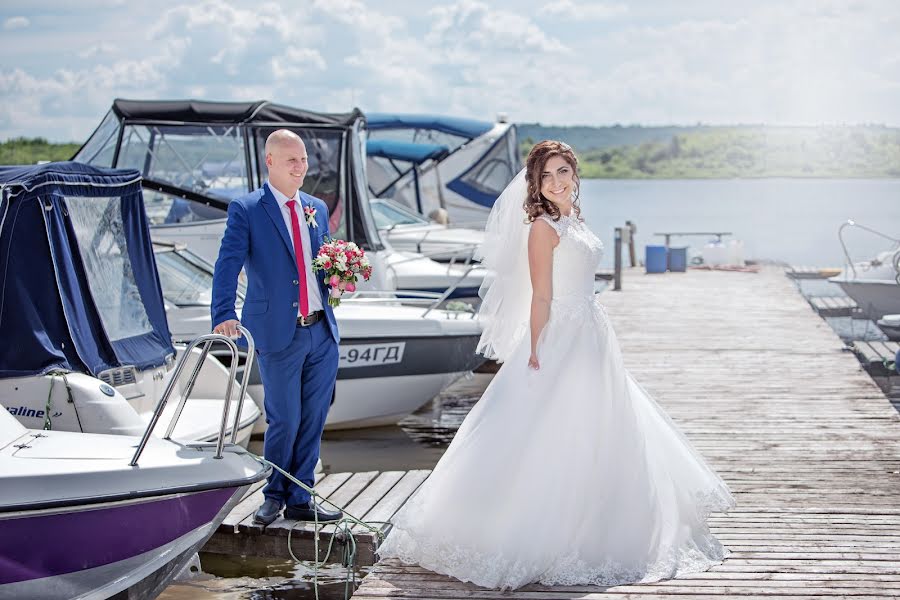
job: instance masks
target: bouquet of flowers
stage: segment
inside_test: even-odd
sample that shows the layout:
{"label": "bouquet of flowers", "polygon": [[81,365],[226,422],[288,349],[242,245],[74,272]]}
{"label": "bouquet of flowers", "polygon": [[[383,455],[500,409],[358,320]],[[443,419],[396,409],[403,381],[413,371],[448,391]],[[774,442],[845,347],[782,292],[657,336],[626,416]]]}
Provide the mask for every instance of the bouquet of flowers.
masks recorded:
{"label": "bouquet of flowers", "polygon": [[326,238],[313,261],[313,271],[324,271],[326,277],[323,282],[332,287],[328,299],[329,305],[333,307],[339,306],[341,296],[344,291],[352,292],[356,290],[356,284],[360,276],[367,281],[371,276],[372,268],[363,250],[354,243],[341,240]]}

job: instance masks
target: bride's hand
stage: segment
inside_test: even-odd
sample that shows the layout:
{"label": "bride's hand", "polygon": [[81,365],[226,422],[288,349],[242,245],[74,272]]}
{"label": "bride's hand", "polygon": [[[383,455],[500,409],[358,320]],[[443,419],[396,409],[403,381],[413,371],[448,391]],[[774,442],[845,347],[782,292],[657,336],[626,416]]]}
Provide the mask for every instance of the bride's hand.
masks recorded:
{"label": "bride's hand", "polygon": [[529,358],[528,363],[529,367],[530,367],[538,371],[540,367],[539,362],[535,353],[532,353]]}

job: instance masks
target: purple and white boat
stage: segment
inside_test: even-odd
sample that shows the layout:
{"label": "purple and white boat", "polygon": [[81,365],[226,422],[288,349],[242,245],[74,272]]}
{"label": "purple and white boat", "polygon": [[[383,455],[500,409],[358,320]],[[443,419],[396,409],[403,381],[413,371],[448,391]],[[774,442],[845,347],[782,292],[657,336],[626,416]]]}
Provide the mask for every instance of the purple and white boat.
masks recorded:
{"label": "purple and white boat", "polygon": [[149,436],[137,466],[130,465],[141,438],[131,436],[28,430],[5,409],[0,410],[0,599],[152,598],[159,594],[193,557],[251,485],[267,476],[268,470],[238,445],[225,446],[221,459],[215,459],[216,445],[183,443]]}
{"label": "purple and white boat", "polygon": [[[237,400],[232,400],[237,371],[234,366],[222,377],[225,388],[196,420],[202,420],[214,442],[197,442],[196,429],[177,428],[178,421],[191,419],[190,403],[212,343],[225,343],[236,366],[239,349],[230,338],[209,334],[192,341],[175,363],[141,198],[138,172],[96,169],[72,163],[55,163],[38,167],[0,169],[0,325],[7,342],[0,347],[0,599],[153,598],[182,570],[252,484],[268,476],[269,469],[239,446],[246,385],[242,383]],[[175,369],[153,381],[165,388],[146,424],[129,400],[103,374],[160,370],[171,361]],[[245,331],[249,368],[255,352],[251,335]],[[166,413],[167,401],[177,393],[178,399]],[[186,370],[192,372],[182,387],[180,375]]]}

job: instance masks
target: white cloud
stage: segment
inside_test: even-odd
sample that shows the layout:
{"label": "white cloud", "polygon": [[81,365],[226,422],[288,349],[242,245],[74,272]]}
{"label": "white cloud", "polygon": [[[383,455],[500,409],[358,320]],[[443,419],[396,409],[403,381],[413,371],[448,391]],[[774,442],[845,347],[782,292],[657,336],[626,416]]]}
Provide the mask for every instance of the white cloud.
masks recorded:
{"label": "white cloud", "polygon": [[316,50],[308,48],[296,48],[290,47],[282,54],[275,56],[271,59],[271,68],[276,80],[285,80],[302,77],[311,70],[317,70],[321,71],[326,69],[326,62],[320,53]]}
{"label": "white cloud", "polygon": [[558,0],[549,2],[540,8],[539,14],[571,20],[601,20],[610,19],[628,13],[628,6],[620,3],[602,2],[587,2],[577,3],[572,0]]}
{"label": "white cloud", "polygon": [[92,45],[78,52],[79,58],[85,59],[89,59],[104,55],[113,55],[116,51],[116,46],[107,42],[100,42],[100,43]]}
{"label": "white cloud", "polygon": [[434,8],[430,12],[436,20],[427,39],[431,44],[450,50],[459,56],[476,54],[485,50],[492,50],[496,52],[536,52],[565,53],[571,50],[558,39],[541,30],[530,18],[513,12],[491,9],[488,5],[476,0],[461,0],[455,4]]}
{"label": "white cloud", "polygon": [[13,30],[26,28],[30,25],[30,21],[27,17],[21,16],[16,16],[5,19],[3,23],[3,29],[8,31]]}
{"label": "white cloud", "polygon": [[256,5],[253,0],[160,0],[160,4],[126,3],[111,10],[107,0],[85,0],[77,14],[11,8],[31,25],[18,31],[0,66],[0,139],[18,135],[41,135],[54,139],[85,139],[115,97],[241,100],[268,99],[313,110],[346,111],[356,104],[365,110],[431,112],[488,119],[503,110],[514,120],[564,124],[589,123],[881,122],[900,124],[900,10],[889,0],[785,0],[751,7],[701,0],[686,3],[573,0],[482,1],[444,0],[429,10],[414,2],[364,2],[360,0],[266,1]]}

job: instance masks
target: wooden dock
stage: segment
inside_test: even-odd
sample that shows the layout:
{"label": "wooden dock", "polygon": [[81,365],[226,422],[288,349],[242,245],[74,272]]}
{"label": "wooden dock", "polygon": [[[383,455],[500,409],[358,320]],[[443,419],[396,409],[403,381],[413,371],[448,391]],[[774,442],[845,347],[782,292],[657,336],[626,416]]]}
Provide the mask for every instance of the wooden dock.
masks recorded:
{"label": "wooden dock", "polygon": [[645,276],[637,270],[626,271],[622,292],[606,291],[603,296],[631,372],[660,402],[733,489],[738,503],[733,511],[711,517],[712,529],[732,552],[727,561],[709,571],[661,583],[610,588],[529,586],[508,594],[487,590],[388,560],[375,566],[354,595],[354,599],[397,598],[433,599],[476,598],[568,599],[581,598],[743,598],[789,599],[853,597],[900,598],[900,417],[831,328],[816,316],[781,269],[769,267],[757,274],[696,271]]}
{"label": "wooden dock", "polygon": [[851,344],[851,347],[856,354],[863,366],[870,375],[875,376],[889,376],[896,372],[896,368],[890,369],[887,367],[895,361],[898,351],[900,351],[900,342],[884,341],[856,341]]}
{"label": "wooden dock", "polygon": [[819,296],[809,298],[809,303],[818,314],[823,317],[842,317],[851,316],[859,311],[858,307],[855,301],[848,297],[840,296]]}
{"label": "wooden dock", "polygon": [[[313,523],[299,523],[280,518],[265,528],[252,522],[253,514],[263,501],[262,481],[229,515],[203,548],[204,552],[220,554],[289,559],[288,536],[290,531],[292,552],[301,559],[310,560],[315,556],[315,536],[319,537],[319,560],[324,560],[326,550],[334,532],[334,526],[324,526],[317,533]],[[387,522],[427,477],[430,471],[424,470],[409,471],[365,472],[328,474],[318,479],[315,488],[319,494],[366,522]],[[357,547],[357,564],[364,567],[374,564],[378,540],[373,533],[356,526],[352,530]],[[338,539],[330,561],[341,561],[344,540]]]}

